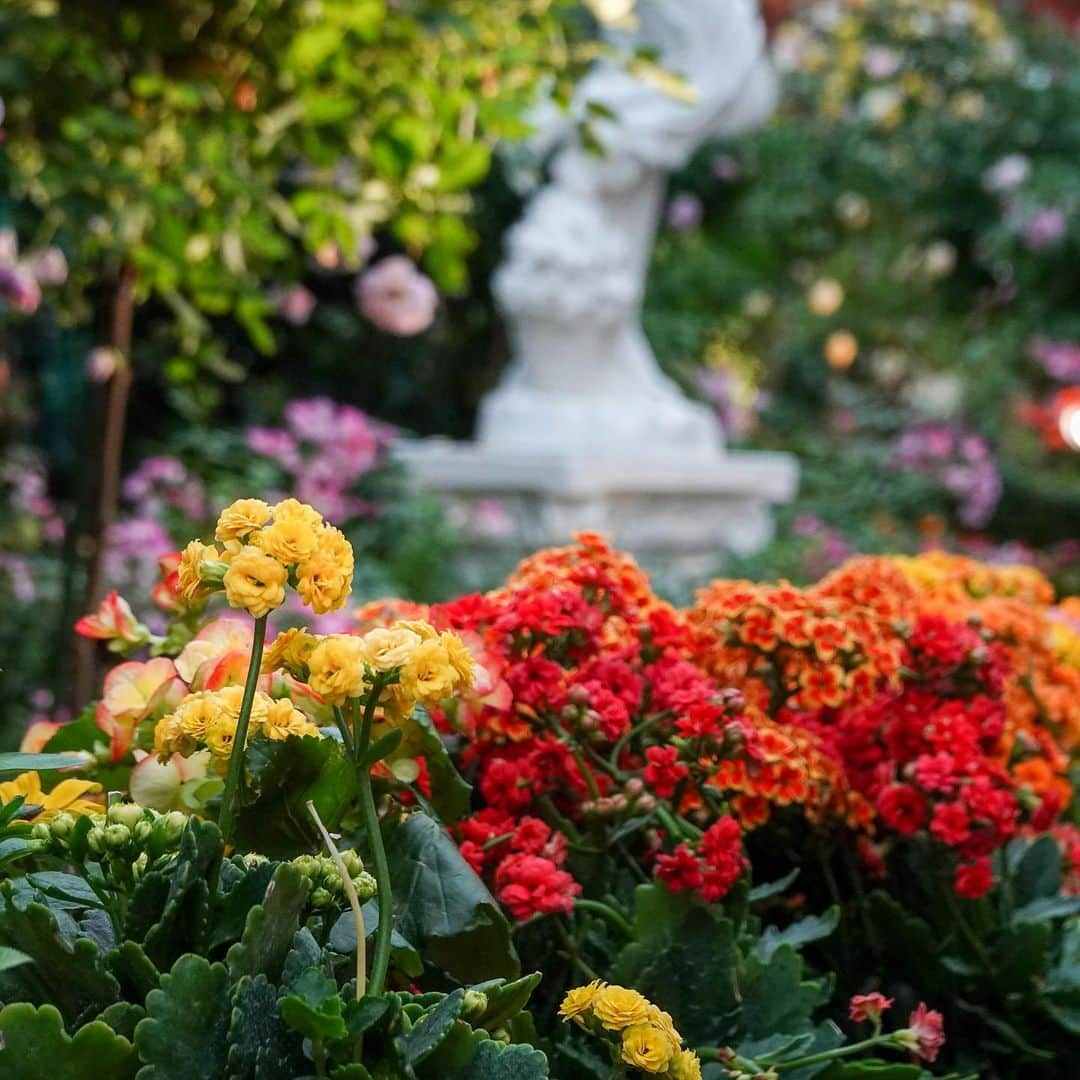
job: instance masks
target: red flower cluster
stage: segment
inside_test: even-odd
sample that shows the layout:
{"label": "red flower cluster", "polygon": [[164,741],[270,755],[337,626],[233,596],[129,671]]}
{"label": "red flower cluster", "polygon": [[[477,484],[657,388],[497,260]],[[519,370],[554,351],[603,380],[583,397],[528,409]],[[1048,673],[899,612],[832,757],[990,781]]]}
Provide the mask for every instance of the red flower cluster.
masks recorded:
{"label": "red flower cluster", "polygon": [[718,901],[727,894],[746,868],[747,862],[742,851],[740,826],[732,817],[725,817],[718,820],[705,831],[692,847],[686,843],[679,844],[671,854],[659,854],[656,859],[656,876],[675,892],[691,890],[699,892],[706,901]]}

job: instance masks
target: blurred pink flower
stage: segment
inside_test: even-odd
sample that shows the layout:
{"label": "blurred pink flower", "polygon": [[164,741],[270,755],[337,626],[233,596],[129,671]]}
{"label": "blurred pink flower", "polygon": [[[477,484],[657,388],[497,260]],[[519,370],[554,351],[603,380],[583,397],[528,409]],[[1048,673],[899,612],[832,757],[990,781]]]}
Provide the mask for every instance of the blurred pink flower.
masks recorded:
{"label": "blurred pink flower", "polygon": [[253,427],[246,430],[245,439],[248,447],[252,452],[272,459],[288,472],[299,467],[301,460],[298,446],[295,437],[284,429],[261,427]]}
{"label": "blurred pink flower", "polygon": [[1057,207],[1044,207],[1039,209],[1027,220],[1022,229],[1022,233],[1025,244],[1030,251],[1042,251],[1055,245],[1065,236],[1067,221],[1064,211]]}
{"label": "blurred pink flower", "polygon": [[68,274],[68,264],[63,251],[54,246],[50,246],[31,256],[28,261],[28,268],[40,285],[47,286],[60,286],[66,281]]}
{"label": "blurred pink flower", "polygon": [[271,297],[278,313],[285,321],[294,326],[303,326],[309,321],[317,302],[315,295],[305,286],[301,284],[297,284],[276,292]]}
{"label": "blurred pink flower", "polygon": [[357,279],[357,300],[361,311],[374,325],[385,332],[399,336],[414,336],[427,330],[433,322],[438,303],[438,294],[432,281],[418,270],[406,256],[394,255],[382,259]]}
{"label": "blurred pink flower", "polygon": [[23,314],[32,314],[41,303],[41,290],[37,281],[29,270],[21,265],[6,267],[0,266],[0,301],[5,302],[15,310]]}
{"label": "blurred pink flower", "polygon": [[90,379],[96,382],[107,382],[115,373],[118,366],[118,358],[115,350],[109,347],[96,347],[87,354],[86,365],[88,375]]}
{"label": "blurred pink flower", "polygon": [[999,160],[987,170],[983,177],[983,187],[994,194],[1002,194],[1010,192],[1024,184],[1030,175],[1030,162],[1026,156],[1017,153],[1007,155]]}
{"label": "blurred pink flower", "polygon": [[1072,342],[1056,342],[1043,339],[1033,339],[1029,344],[1029,352],[1041,365],[1048,376],[1057,381],[1067,383],[1080,383],[1080,343]]}
{"label": "blurred pink flower", "polygon": [[687,231],[697,228],[701,223],[703,216],[703,207],[701,201],[696,195],[686,192],[682,192],[675,195],[668,203],[666,217],[668,226],[677,232]]}
{"label": "blurred pink flower", "polygon": [[885,46],[871,46],[866,49],[863,60],[863,69],[870,78],[882,80],[890,78],[899,71],[901,63],[901,56],[897,51]]}

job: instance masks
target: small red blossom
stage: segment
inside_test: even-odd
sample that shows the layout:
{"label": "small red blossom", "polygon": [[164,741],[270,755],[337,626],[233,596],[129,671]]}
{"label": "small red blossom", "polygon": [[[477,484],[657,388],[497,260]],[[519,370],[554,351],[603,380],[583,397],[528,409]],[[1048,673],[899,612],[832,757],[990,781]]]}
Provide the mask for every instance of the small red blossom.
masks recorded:
{"label": "small red blossom", "polygon": [[703,883],[703,874],[700,862],[686,844],[681,844],[670,854],[659,854],[655,862],[655,875],[673,892],[697,891]]}
{"label": "small red blossom", "polygon": [[668,746],[662,747],[654,746],[648,748],[645,754],[648,764],[642,772],[642,777],[660,798],[669,798],[673,795],[681,780],[688,775],[688,768],[678,760],[678,749]]}
{"label": "small red blossom", "polygon": [[925,1003],[921,1002],[909,1016],[909,1027],[906,1032],[905,1044],[920,1058],[930,1064],[934,1061],[945,1041],[943,1018],[940,1012],[929,1009]]}
{"label": "small red blossom", "polygon": [[954,883],[954,889],[957,895],[964,899],[975,900],[985,895],[993,885],[993,872],[991,862],[988,857],[982,857],[970,863],[960,865],[955,872]]}
{"label": "small red blossom", "polygon": [[915,789],[907,784],[891,784],[878,795],[877,808],[883,821],[901,835],[908,836],[918,831],[926,822],[927,810],[925,798]]}
{"label": "small red blossom", "polygon": [[852,1021],[857,1022],[871,1021],[875,1024],[879,1024],[883,1013],[894,1005],[894,1000],[877,992],[873,992],[866,994],[857,994],[852,996],[849,1003],[849,1016]]}
{"label": "small red blossom", "polygon": [[510,856],[499,865],[495,878],[496,897],[505,905],[515,919],[524,920],[536,915],[569,914],[573,909],[575,897],[581,893],[581,887],[568,872],[561,870],[550,860],[539,856],[521,854]]}

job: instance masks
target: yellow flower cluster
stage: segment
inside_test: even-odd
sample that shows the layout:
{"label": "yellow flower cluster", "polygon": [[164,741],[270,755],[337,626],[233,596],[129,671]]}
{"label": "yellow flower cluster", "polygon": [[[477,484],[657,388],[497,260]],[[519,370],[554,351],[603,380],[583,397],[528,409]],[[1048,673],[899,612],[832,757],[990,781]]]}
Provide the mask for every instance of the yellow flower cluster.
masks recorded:
{"label": "yellow flower cluster", "polygon": [[474,667],[471,656],[457,634],[442,632],[422,621],[400,621],[389,627],[373,629],[363,636],[340,634],[317,637],[304,630],[288,630],[274,640],[264,655],[263,671],[267,673],[282,669],[303,682],[328,702],[337,706],[352,698],[363,697],[374,674],[398,671],[398,681],[387,686],[382,705],[397,716],[407,716],[417,702],[430,706],[471,685]]}
{"label": "yellow flower cluster", "polygon": [[0,783],[0,805],[10,802],[20,795],[24,800],[22,814],[24,819],[36,821],[48,821],[62,812],[78,815],[101,812],[99,804],[83,797],[101,792],[101,785],[91,781],[72,779],[63,780],[47,793],[43,791],[39,772],[32,771],[20,774],[12,780]]}
{"label": "yellow flower cluster", "polygon": [[318,615],[341,608],[351,591],[354,563],[352,547],[340,531],[324,522],[317,510],[292,498],[271,506],[259,499],[240,499],[224,510],[218,519],[215,536],[222,548],[192,540],[183,552],[178,569],[178,583],[181,596],[188,603],[197,602],[222,587],[231,606],[245,610],[255,618],[261,618],[284,602],[286,585],[292,584],[305,603]]}
{"label": "yellow flower cluster", "polygon": [[670,1015],[635,990],[595,980],[587,985],[569,990],[560,1006],[559,1015],[565,1021],[572,1021],[595,1034],[619,1037],[621,1061],[650,1075],[660,1075],[670,1080],[701,1080],[701,1066],[699,1058],[692,1050],[683,1048],[683,1040],[676,1028]]}
{"label": "yellow flower cluster", "polygon": [[[155,749],[163,760],[175,752],[188,756],[201,746],[205,746],[216,758],[228,758],[232,750],[243,697],[243,687],[230,686],[220,690],[193,693],[184,698],[172,713],[162,718],[155,728]],[[319,736],[319,729],[287,699],[275,699],[258,690],[253,701],[248,738],[263,737],[278,741],[286,739],[289,735]]]}

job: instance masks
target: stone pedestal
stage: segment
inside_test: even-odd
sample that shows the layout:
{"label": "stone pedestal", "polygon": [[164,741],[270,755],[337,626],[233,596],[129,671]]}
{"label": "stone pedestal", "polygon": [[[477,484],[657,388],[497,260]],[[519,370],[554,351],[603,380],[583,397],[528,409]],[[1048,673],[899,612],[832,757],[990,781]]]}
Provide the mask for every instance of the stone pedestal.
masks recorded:
{"label": "stone pedestal", "polygon": [[469,537],[469,575],[479,584],[494,558],[509,562],[541,547],[567,543],[576,530],[593,530],[606,534],[645,563],[669,568],[681,577],[698,577],[716,569],[726,553],[747,554],[766,544],[773,535],[772,507],[790,500],[797,489],[798,465],[791,455],[759,452],[730,452],[694,459],[650,455],[644,447],[634,456],[607,457],[560,453],[499,451],[484,445],[427,440],[399,444],[397,452],[421,489],[438,493],[468,522],[478,504],[494,499],[506,514],[506,535]]}

